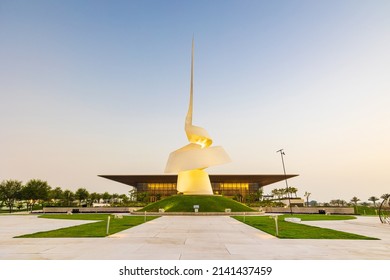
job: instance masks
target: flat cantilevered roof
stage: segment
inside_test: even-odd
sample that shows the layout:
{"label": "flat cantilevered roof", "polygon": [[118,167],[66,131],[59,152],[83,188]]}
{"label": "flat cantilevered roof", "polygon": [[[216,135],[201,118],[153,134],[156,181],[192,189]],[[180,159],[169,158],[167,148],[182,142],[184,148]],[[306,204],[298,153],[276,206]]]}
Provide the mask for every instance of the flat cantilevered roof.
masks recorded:
{"label": "flat cantilevered roof", "polygon": [[[257,183],[261,186],[265,186],[271,184],[287,179],[298,176],[289,174],[285,176],[286,175],[270,175],[248,174],[229,174],[219,175],[211,174],[209,175],[211,183]],[[177,175],[97,175],[101,177],[135,187],[139,183],[177,183]]]}

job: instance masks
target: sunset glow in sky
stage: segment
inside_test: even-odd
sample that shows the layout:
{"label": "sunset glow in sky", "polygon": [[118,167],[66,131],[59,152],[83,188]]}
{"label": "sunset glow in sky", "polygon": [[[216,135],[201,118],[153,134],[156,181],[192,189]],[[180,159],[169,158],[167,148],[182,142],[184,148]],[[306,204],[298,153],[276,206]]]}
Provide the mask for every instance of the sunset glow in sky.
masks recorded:
{"label": "sunset glow in sky", "polygon": [[[223,146],[232,159],[232,163],[208,169],[209,174],[283,174],[283,168],[278,150],[284,147],[287,173],[300,175],[288,183],[298,189],[300,197],[307,191],[312,193],[310,198],[321,202],[336,199],[350,200],[354,195],[366,202],[369,197],[390,192],[390,1],[260,1],[15,1],[1,0],[0,9],[0,180],[17,179],[25,182],[33,178],[46,179],[51,186],[74,190],[85,186],[89,191],[127,193],[129,187],[101,178],[96,175],[162,174],[170,152],[187,143],[183,125],[189,100],[191,41],[195,36],[194,95],[194,124],[203,127],[210,133],[215,145]],[[265,193],[285,186],[282,182],[265,187]]]}

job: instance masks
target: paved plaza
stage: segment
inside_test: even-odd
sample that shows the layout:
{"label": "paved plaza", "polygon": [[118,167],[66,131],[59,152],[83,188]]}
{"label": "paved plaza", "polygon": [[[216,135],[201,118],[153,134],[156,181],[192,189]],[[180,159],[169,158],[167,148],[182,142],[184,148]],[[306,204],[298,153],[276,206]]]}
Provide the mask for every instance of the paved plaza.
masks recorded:
{"label": "paved plaza", "polygon": [[0,260],[28,260],[43,259],[66,260],[126,260],[131,259],[146,260],[157,259],[174,260],[178,259],[195,260],[227,259],[240,260],[250,259],[269,260],[342,260],[346,259],[357,260],[390,260],[390,225],[381,224],[377,217],[359,217],[355,220],[304,222],[307,224],[375,237],[382,240],[337,240],[279,239],[235,220],[227,216],[165,216],[105,238],[12,238],[15,236],[91,222],[86,221],[39,219],[34,215],[0,215]]}

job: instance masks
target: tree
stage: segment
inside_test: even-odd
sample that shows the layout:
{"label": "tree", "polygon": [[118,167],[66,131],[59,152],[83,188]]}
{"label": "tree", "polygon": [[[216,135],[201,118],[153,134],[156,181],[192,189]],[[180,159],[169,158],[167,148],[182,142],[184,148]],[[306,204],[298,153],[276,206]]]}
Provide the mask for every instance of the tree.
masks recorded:
{"label": "tree", "polygon": [[311,200],[309,203],[310,206],[315,207],[318,205],[318,202],[314,200]]}
{"label": "tree", "polygon": [[246,198],[246,202],[250,203],[255,202],[257,202],[261,200],[263,195],[263,190],[264,189],[260,188],[255,192],[251,192]]}
{"label": "tree", "polygon": [[351,199],[352,204],[353,202],[355,206],[357,206],[357,202],[361,200],[355,196]]}
{"label": "tree", "polygon": [[49,193],[51,189],[51,188],[46,181],[42,181],[38,179],[32,179],[26,183],[25,187],[23,187],[22,192],[22,198],[27,201],[27,204],[31,211],[33,210],[33,206],[39,201],[47,201],[49,197]]}
{"label": "tree", "polygon": [[104,201],[104,203],[109,203],[109,199],[110,200],[112,196],[107,192],[105,192],[104,194],[103,192],[102,198]]}
{"label": "tree", "polygon": [[257,197],[256,193],[250,193],[250,194],[246,196],[245,200],[246,200],[245,202],[247,203],[251,203],[257,201],[258,201],[258,195]]}
{"label": "tree", "polygon": [[56,187],[56,188],[51,190],[49,194],[50,199],[51,199],[56,202],[57,202],[62,199],[63,199],[64,192],[63,191],[60,187]]}
{"label": "tree", "polygon": [[273,189],[271,192],[271,193],[273,196],[274,197],[278,197],[278,190],[277,189]]}
{"label": "tree", "polygon": [[63,196],[64,204],[67,206],[71,206],[71,205],[74,200],[75,194],[71,191],[67,189],[63,192]]}
{"label": "tree", "polygon": [[368,201],[372,201],[374,205],[375,208],[376,206],[376,201],[377,201],[380,199],[374,196],[370,196],[372,197],[368,198]]}
{"label": "tree", "polygon": [[137,192],[136,188],[132,188],[134,189],[129,190],[129,196],[131,201],[136,201],[137,199]]}
{"label": "tree", "polygon": [[99,203],[100,197],[101,199],[101,194],[99,194],[95,192],[94,192],[90,194],[89,197],[89,202],[88,204],[92,205],[94,203]]}
{"label": "tree", "polygon": [[336,206],[338,203],[339,202],[335,199],[332,200],[328,203],[333,206]]}
{"label": "tree", "polygon": [[122,194],[118,197],[121,199],[121,204],[123,205],[127,205],[129,202],[130,201],[128,196],[126,194]]}
{"label": "tree", "polygon": [[86,201],[87,200],[89,196],[89,192],[84,188],[79,188],[75,193],[75,197],[78,201],[79,199],[79,205],[81,205],[83,201]]}
{"label": "tree", "polygon": [[[145,202],[149,201],[149,194],[146,192],[142,193],[138,193],[138,196],[137,200],[140,201]],[[243,197],[241,193],[237,192],[233,197],[233,200],[235,200],[239,202],[242,202],[242,199]]]}
{"label": "tree", "polygon": [[8,180],[6,181],[2,181],[0,185],[0,200],[4,202],[5,205],[9,207],[9,211],[11,214],[14,205],[17,200],[21,198],[22,185],[22,181],[12,180]]}
{"label": "tree", "polygon": [[297,196],[298,189],[294,187],[289,187],[288,190],[288,192],[295,195],[296,198]]}
{"label": "tree", "polygon": [[283,189],[273,189],[271,192],[273,196],[278,198],[279,202],[283,193],[282,192]]}
{"label": "tree", "polygon": [[261,188],[259,188],[257,192],[258,194],[258,200],[262,200],[263,199],[264,191],[262,186]]}
{"label": "tree", "polygon": [[100,203],[100,202],[102,198],[103,194],[99,193],[97,193],[96,198],[96,202],[99,203]]}
{"label": "tree", "polygon": [[311,194],[310,192],[305,191],[304,196],[305,198],[306,196],[306,206],[309,206],[309,198]]}
{"label": "tree", "polygon": [[281,199],[282,197],[283,199],[288,192],[288,189],[286,188],[282,188],[278,189]]}
{"label": "tree", "polygon": [[384,194],[380,197],[385,200],[389,198],[390,196],[390,194],[386,193],[387,194]]}
{"label": "tree", "polygon": [[[149,192],[137,192],[137,201],[142,202],[149,202],[150,200],[150,196]],[[237,201],[241,201],[242,200],[242,196],[241,194],[237,194],[233,197],[237,198],[234,200],[240,199]]]}
{"label": "tree", "polygon": [[110,203],[117,203],[118,202],[119,194],[117,193],[115,193],[111,195]]}
{"label": "tree", "polygon": [[339,205],[343,206],[347,203],[345,202],[347,201],[339,199],[335,199],[330,201],[330,205],[337,206],[341,206]]}

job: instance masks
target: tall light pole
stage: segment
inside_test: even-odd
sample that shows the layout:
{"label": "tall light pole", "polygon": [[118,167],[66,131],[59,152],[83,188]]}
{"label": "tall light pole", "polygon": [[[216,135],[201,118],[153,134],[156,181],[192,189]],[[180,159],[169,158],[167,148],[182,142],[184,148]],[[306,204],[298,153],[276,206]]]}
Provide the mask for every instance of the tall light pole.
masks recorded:
{"label": "tall light pole", "polygon": [[283,166],[284,174],[285,176],[286,190],[288,198],[290,210],[290,213],[292,216],[293,212],[292,214],[292,209],[290,197],[288,185],[286,171],[284,162],[284,158],[283,157],[285,154],[283,150],[284,149],[281,149],[277,151],[277,153],[280,152]]}

